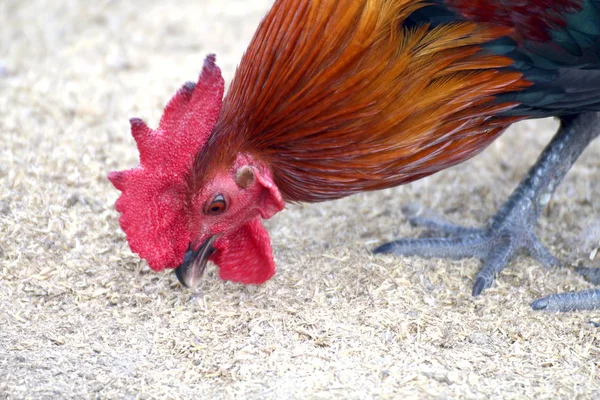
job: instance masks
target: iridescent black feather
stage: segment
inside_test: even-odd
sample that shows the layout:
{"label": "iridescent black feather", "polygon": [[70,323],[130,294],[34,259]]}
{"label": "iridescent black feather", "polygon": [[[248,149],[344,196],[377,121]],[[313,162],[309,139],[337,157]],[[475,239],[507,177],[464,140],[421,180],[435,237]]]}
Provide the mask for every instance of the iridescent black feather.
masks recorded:
{"label": "iridescent black feather", "polygon": [[523,116],[532,118],[573,114],[585,111],[600,111],[600,0],[566,0],[562,1],[548,0],[527,1],[435,0],[431,6],[420,9],[407,21],[408,25],[430,24],[434,26],[452,21],[466,20],[510,26],[515,30],[511,36],[495,40],[484,46],[488,52],[507,56],[515,61],[508,69],[520,71],[533,85],[525,90],[499,95],[498,102],[514,101],[521,105],[503,113],[503,115]]}

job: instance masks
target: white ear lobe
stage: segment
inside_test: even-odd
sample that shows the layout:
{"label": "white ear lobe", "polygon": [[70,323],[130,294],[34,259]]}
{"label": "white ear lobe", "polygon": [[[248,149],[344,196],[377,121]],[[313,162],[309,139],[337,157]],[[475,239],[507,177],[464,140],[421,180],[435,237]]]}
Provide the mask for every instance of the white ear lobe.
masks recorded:
{"label": "white ear lobe", "polygon": [[235,178],[236,183],[240,188],[245,189],[250,187],[255,181],[255,175],[252,167],[248,166],[244,166],[237,170]]}

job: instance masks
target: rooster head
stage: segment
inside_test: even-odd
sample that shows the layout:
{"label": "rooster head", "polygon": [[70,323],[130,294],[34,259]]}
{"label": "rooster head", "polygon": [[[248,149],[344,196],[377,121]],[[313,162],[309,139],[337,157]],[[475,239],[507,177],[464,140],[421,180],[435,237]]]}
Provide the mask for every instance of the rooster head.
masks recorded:
{"label": "rooster head", "polygon": [[[210,171],[210,175],[199,179],[193,176],[196,157],[205,147],[218,120],[222,104],[224,83],[220,70],[215,63],[215,55],[209,55],[206,60],[198,82],[185,84],[169,102],[156,130],[151,129],[139,118],[130,119],[131,130],[140,154],[139,167],[128,170],[111,172],[108,178],[122,194],[114,206],[121,214],[119,221],[132,250],[145,259],[153,270],[158,271],[174,267],[181,283],[189,287],[197,286],[209,259],[219,267],[219,274],[222,279],[249,284],[260,284],[272,277],[275,269],[268,233],[262,225],[261,219],[270,218],[285,206],[268,168],[248,154],[237,154],[230,165]],[[199,188],[197,181],[204,182]]]}

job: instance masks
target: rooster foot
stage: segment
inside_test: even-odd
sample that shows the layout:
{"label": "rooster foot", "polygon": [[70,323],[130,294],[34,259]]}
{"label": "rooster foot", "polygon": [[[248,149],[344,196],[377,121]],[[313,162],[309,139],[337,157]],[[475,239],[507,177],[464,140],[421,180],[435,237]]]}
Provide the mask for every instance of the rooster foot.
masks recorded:
{"label": "rooster foot", "polygon": [[544,266],[549,268],[562,265],[560,261],[550,253],[533,232],[533,224],[524,219],[501,216],[494,218],[488,227],[482,228],[466,227],[449,222],[431,210],[421,208],[413,204],[402,208],[412,226],[422,226],[433,232],[439,233],[442,237],[434,237],[401,239],[382,245],[375,249],[373,253],[391,253],[396,255],[459,259],[475,257],[483,261],[483,265],[476,278],[473,286],[472,295],[477,296],[491,286],[497,274],[504,269],[513,258],[520,252],[525,252]]}
{"label": "rooster foot", "polygon": [[[592,140],[600,134],[600,113],[583,113],[578,115],[561,118],[561,127],[527,175],[485,228],[465,227],[449,222],[433,212],[413,205],[403,208],[411,224],[421,226],[440,233],[439,237],[431,238],[401,239],[382,245],[375,249],[374,253],[392,253],[398,255],[460,259],[474,257],[483,260],[483,265],[475,279],[472,292],[474,296],[481,294],[483,290],[491,286],[497,274],[504,269],[518,253],[525,253],[546,267],[554,267],[562,264],[540,241],[534,231],[537,221],[543,210],[549,202],[554,191],[578,157]],[[535,310],[565,311],[600,308],[600,289],[579,292],[556,294],[534,301],[531,305]],[[600,269],[577,268],[578,272],[593,283],[600,284]]]}

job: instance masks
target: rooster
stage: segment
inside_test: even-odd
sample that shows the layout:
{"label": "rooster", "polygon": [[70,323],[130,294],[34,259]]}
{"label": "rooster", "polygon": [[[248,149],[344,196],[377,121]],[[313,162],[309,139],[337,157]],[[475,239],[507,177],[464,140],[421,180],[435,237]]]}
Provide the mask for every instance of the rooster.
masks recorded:
{"label": "rooster", "polygon": [[[558,132],[517,189],[486,228],[460,227],[432,217],[414,216],[412,221],[440,231],[440,238],[403,239],[378,247],[374,252],[429,257],[480,257],[484,264],[473,285],[473,295],[479,295],[518,252],[525,252],[544,265],[553,266],[561,264],[534,235],[535,224],[555,189],[582,151],[600,132],[600,4],[599,0],[426,0],[277,0],[261,23],[241,61],[227,95],[223,98],[224,82],[213,54],[207,58],[197,83],[186,83],[169,102],[156,130],[150,129],[141,119],[131,119],[131,129],[140,153],[140,167],[109,174],[109,179],[122,193],[115,206],[130,246],[156,271],[175,267],[178,279],[189,288],[197,285],[209,259],[218,266],[221,279],[260,285],[276,273],[269,236],[261,222],[284,209],[286,203],[330,201],[361,192],[383,189],[411,182],[469,159],[484,149],[512,124],[523,119],[556,116],[562,121]],[[559,310],[600,307],[600,290],[552,295],[531,304],[536,309]],[[587,270],[592,280],[600,281],[600,274]]]}

